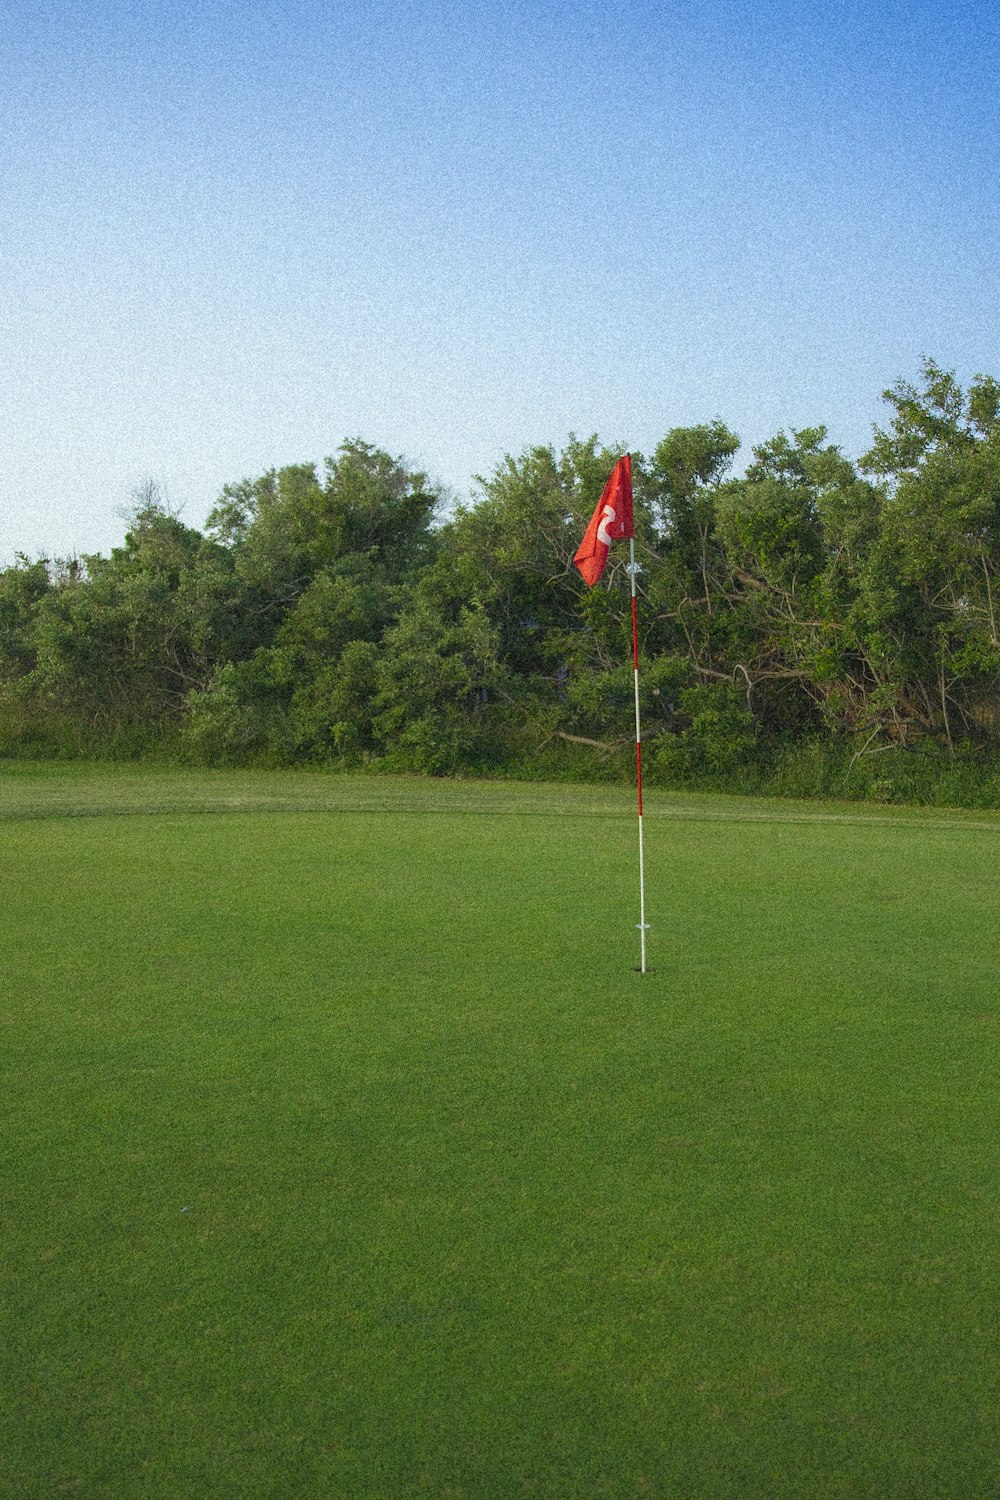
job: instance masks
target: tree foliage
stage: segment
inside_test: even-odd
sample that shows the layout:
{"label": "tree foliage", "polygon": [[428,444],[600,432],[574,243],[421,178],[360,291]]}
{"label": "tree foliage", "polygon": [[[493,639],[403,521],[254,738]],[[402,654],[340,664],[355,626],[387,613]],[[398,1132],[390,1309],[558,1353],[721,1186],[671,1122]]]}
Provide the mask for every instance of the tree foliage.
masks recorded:
{"label": "tree foliage", "polygon": [[[356,438],[321,465],[293,465],[225,486],[203,534],[183,524],[152,486],[139,494],[123,544],[110,554],[55,565],[22,557],[0,573],[0,731],[11,748],[71,725],[79,745],[140,728],[204,759],[369,760],[436,773],[514,764],[582,742],[600,765],[614,765],[633,738],[630,615],[625,549],[616,549],[601,584],[588,590],[571,564],[574,551],[620,448],[571,436],[563,449],[533,446],[478,479],[476,499],[442,520],[440,493],[422,472]],[[966,388],[929,360],[916,383],[900,381],[884,393],[889,416],[858,465],[830,443],[822,425],[778,434],[755,447],[742,475],[731,473],[740,439],[719,420],[669,431],[647,456],[633,453],[644,716],[652,766],[670,777],[718,776],[787,745],[840,744],[855,757],[893,747],[957,757],[997,749],[1000,738],[1000,384],[982,375]]]}

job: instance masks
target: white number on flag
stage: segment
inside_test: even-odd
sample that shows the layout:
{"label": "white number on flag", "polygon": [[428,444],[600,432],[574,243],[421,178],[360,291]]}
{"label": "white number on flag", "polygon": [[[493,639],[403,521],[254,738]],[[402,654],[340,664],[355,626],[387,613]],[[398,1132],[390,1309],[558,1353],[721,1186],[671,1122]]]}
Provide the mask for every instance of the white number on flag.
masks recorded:
{"label": "white number on flag", "polygon": [[616,509],[608,503],[603,508],[602,516],[597,533],[597,539],[601,542],[610,547],[612,539],[608,534],[607,528],[616,521]]}

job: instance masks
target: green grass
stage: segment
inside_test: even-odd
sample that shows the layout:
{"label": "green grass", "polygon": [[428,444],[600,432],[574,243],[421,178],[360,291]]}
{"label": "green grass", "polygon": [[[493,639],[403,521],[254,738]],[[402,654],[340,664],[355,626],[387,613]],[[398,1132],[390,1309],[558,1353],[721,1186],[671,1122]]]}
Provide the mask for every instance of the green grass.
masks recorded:
{"label": "green grass", "polygon": [[3,944],[0,1493],[14,1497],[469,1497],[994,1497],[1000,1488],[1000,1081],[999,820],[979,816],[656,794],[647,829],[652,976],[636,976],[635,830],[627,791],[325,775],[0,765],[0,926]]}

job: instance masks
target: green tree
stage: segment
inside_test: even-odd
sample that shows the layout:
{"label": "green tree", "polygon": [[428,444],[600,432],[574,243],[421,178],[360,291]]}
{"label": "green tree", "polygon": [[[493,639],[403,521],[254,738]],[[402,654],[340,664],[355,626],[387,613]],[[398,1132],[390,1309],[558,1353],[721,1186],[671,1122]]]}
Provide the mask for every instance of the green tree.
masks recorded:
{"label": "green tree", "polygon": [[481,761],[489,751],[491,710],[502,674],[498,660],[496,634],[483,608],[466,607],[456,622],[448,624],[420,594],[385,635],[376,665],[371,723],[376,742],[388,763],[434,774],[448,773]]}
{"label": "green tree", "polygon": [[268,749],[281,757],[318,758],[372,748],[370,706],[359,701],[354,690],[363,646],[379,643],[405,606],[417,577],[435,558],[437,543],[431,526],[440,495],[425,476],[367,443],[345,442],[319,475],[314,465],[291,466],[227,487],[209,518],[209,528],[230,559],[245,618],[253,623],[240,650],[191,696],[189,738],[203,753],[235,757]]}
{"label": "green tree", "polygon": [[241,579],[271,605],[272,618],[277,621],[322,569],[350,555],[376,558],[381,576],[398,582],[423,565],[432,546],[430,527],[441,496],[422,473],[408,470],[402,461],[358,439],[342,443],[336,456],[326,459],[321,476],[313,464],[292,465],[227,487],[207,520],[209,532],[233,551]]}
{"label": "green tree", "polygon": [[868,585],[868,612],[871,631],[897,690],[891,712],[901,737],[933,733],[954,751],[956,739],[995,740],[999,724],[996,705],[1000,679],[1000,634],[998,630],[998,591],[1000,567],[1000,385],[990,377],[976,376],[966,392],[951,373],[925,360],[921,387],[901,380],[883,395],[894,413],[887,429],[876,428],[874,444],[861,462],[881,480],[886,490],[882,534]]}
{"label": "green tree", "polygon": [[127,725],[152,729],[171,715],[177,715],[189,690],[203,683],[213,669],[212,650],[195,606],[200,590],[189,585],[211,545],[168,511],[156,496],[146,495],[131,520],[123,547],[114,549],[110,557],[88,556],[67,571],[39,602],[33,635],[35,655],[31,684],[38,710],[74,717],[97,733]]}
{"label": "green tree", "polygon": [[7,685],[24,677],[35,665],[35,650],[34,635],[39,605],[52,587],[48,563],[43,560],[32,561],[22,554],[18,554],[15,563],[6,569],[0,569],[0,684]]}
{"label": "green tree", "polygon": [[39,610],[52,585],[49,566],[45,560],[32,561],[20,553],[13,565],[0,571],[0,746],[15,748],[19,742],[32,739],[35,728],[31,687],[32,675],[37,663],[36,635]]}

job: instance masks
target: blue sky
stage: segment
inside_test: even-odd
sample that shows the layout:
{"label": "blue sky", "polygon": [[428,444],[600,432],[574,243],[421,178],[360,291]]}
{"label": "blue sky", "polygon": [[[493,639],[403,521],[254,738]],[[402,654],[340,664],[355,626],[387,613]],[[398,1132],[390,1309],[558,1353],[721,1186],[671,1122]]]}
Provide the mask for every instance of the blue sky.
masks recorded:
{"label": "blue sky", "polygon": [[967,381],[977,371],[1000,375],[1000,11],[992,4],[758,3],[491,3],[205,0],[197,4],[13,2],[0,37],[2,343],[0,347],[0,556],[106,551],[121,540],[130,492],[151,476],[199,527],[223,484],[283,463],[318,460],[355,435],[407,457],[460,498],[509,451],[591,432],[646,452],[670,427],[721,417],[751,445],[784,428],[822,423],[852,457],[866,447],[884,388],[930,355]]}

